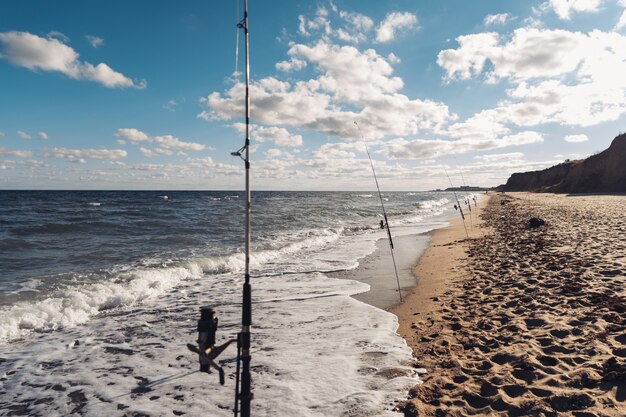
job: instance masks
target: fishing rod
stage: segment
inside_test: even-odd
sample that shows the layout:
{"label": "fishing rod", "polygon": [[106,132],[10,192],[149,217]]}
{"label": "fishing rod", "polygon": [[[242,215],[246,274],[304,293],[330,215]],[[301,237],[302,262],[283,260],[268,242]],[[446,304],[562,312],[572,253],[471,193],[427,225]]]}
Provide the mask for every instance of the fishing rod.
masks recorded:
{"label": "fishing rod", "polygon": [[[245,278],[243,286],[242,317],[242,328],[238,338],[237,372],[234,416],[238,415],[238,405],[241,405],[241,417],[250,417],[251,400],[252,398],[250,364],[251,360],[250,349],[250,334],[252,322],[252,309],[250,275],[251,212],[250,165],[250,101],[249,86],[250,82],[249,47],[248,0],[244,0],[244,17],[236,26],[244,31],[245,57],[245,104],[246,134],[244,146],[233,154],[243,159],[245,164],[245,186],[246,190],[245,217]],[[245,150],[245,158],[240,157],[243,150]]]}
{"label": "fishing rod", "polygon": [[403,301],[397,268],[394,253],[394,247],[391,232],[386,213],[382,196],[377,178],[374,167],[372,159],[370,155],[369,150],[365,141],[360,127],[356,121],[353,121],[358,130],[363,144],[366,150],[375,181],[383,213],[384,221],[384,226],[386,227],[392,260],[393,262],[395,274],[400,301],[401,302]]}
{"label": "fishing rod", "polygon": [[198,321],[198,347],[188,343],[187,347],[193,352],[198,354],[201,372],[211,373],[211,368],[218,370],[221,385],[225,384],[225,377],[223,369],[214,361],[232,342],[237,342],[237,361],[236,370],[234,416],[250,417],[252,396],[250,364],[251,360],[250,348],[252,317],[252,306],[250,276],[251,210],[250,165],[250,82],[248,12],[248,0],[244,0],[244,18],[237,23],[237,28],[244,30],[245,54],[245,142],[243,147],[230,154],[244,160],[245,170],[245,268],[242,301],[242,326],[237,338],[230,340],[220,346],[215,345],[218,324],[217,311],[210,307],[200,307],[201,315]]}
{"label": "fishing rod", "polygon": [[464,188],[465,200],[465,204],[468,206],[470,219],[470,229],[473,230],[473,225],[472,210],[470,202],[468,197],[467,190],[467,186],[464,180],[464,178],[461,170],[457,163],[457,168],[462,179],[463,186]]}
{"label": "fishing rod", "polygon": [[456,203],[455,209],[457,206],[459,210],[461,215],[466,235],[469,239],[469,234],[466,225],[465,220],[465,216],[464,214],[461,206],[456,193],[454,190],[454,186],[449,175],[448,174],[444,167],[444,171],[448,179],[453,190],[453,192],[457,205]]}

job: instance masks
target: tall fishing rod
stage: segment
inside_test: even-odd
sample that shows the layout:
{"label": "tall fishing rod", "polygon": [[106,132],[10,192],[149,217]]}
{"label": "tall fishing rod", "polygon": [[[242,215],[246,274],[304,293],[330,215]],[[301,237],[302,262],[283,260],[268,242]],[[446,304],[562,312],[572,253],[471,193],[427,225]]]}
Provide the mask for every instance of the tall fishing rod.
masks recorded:
{"label": "tall fishing rod", "polygon": [[365,141],[360,127],[356,121],[354,122],[358,130],[363,144],[366,150],[375,181],[383,213],[385,227],[386,227],[392,260],[393,261],[394,269],[400,301],[401,302],[403,301],[397,268],[394,253],[394,247],[391,232],[386,213],[382,196],[377,178],[372,159],[370,155],[369,150]]}
{"label": "tall fishing rod", "polygon": [[250,172],[250,98],[249,91],[250,77],[249,54],[248,17],[248,0],[244,0],[244,18],[237,23],[237,29],[244,29],[245,43],[245,113],[246,125],[244,146],[230,154],[244,160],[245,169],[245,272],[242,301],[242,326],[237,338],[230,340],[219,346],[215,344],[218,324],[217,312],[212,307],[200,307],[201,314],[198,323],[198,336],[197,345],[187,344],[188,349],[198,354],[201,372],[211,373],[211,368],[218,370],[221,385],[225,384],[224,370],[214,360],[233,342],[237,341],[237,355],[234,414],[237,417],[240,411],[241,417],[250,417],[252,398],[250,364],[251,360],[250,347],[252,316],[251,286],[250,281],[251,205]]}
{"label": "tall fishing rod", "polygon": [[453,190],[453,193],[459,210],[461,215],[466,235],[469,239],[469,234],[466,225],[465,220],[465,216],[464,214],[461,206],[456,193],[454,190],[454,186],[449,175],[448,174],[444,167],[444,171],[448,179]]}
{"label": "tall fishing rod", "polygon": [[[250,347],[252,316],[252,308],[250,274],[251,213],[250,163],[250,98],[249,89],[250,81],[249,48],[248,0],[244,0],[244,17],[237,25],[238,29],[243,29],[245,41],[245,114],[246,134],[244,146],[232,154],[243,158],[245,165],[245,192],[246,196],[245,211],[245,278],[243,286],[242,317],[242,327],[238,337],[237,373],[236,380],[236,389],[234,415],[238,415],[238,405],[241,405],[241,417],[250,417],[252,395],[250,365],[251,360]],[[241,157],[241,153],[245,150],[245,158]]]}

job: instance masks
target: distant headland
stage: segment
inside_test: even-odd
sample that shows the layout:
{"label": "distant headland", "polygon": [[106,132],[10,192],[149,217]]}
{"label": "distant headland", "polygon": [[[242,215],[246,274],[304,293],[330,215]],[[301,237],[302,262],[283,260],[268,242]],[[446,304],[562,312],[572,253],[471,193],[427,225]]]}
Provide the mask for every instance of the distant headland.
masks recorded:
{"label": "distant headland", "polygon": [[506,183],[496,188],[497,191],[522,191],[560,193],[626,193],[626,132],[614,138],[609,148],[599,153],[582,160],[567,161],[543,170],[512,174]]}

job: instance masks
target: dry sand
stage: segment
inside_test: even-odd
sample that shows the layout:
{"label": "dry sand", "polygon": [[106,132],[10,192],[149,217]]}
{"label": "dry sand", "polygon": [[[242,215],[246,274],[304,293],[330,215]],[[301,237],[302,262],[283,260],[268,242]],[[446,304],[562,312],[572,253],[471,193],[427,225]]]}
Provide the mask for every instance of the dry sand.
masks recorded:
{"label": "dry sand", "polygon": [[[435,231],[431,244],[414,270],[418,282],[413,294],[393,311],[400,319],[399,331],[413,349],[419,366],[430,370],[423,378],[424,383],[413,388],[401,409],[408,416],[506,415],[511,416],[626,416],[626,200],[626,196],[575,196],[518,193],[492,196],[481,207],[481,225],[474,217],[474,228],[467,239],[461,223],[457,221],[451,227]],[[541,217],[547,224],[537,228],[525,228],[530,217]]]}

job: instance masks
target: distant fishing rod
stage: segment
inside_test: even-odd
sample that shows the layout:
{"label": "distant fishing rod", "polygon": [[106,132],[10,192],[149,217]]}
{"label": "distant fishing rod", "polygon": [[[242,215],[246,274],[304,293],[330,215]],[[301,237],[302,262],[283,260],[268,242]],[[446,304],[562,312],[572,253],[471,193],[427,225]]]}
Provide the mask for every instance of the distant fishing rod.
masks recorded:
{"label": "distant fishing rod", "polygon": [[457,168],[462,179],[463,187],[464,187],[465,201],[466,205],[468,206],[470,219],[470,229],[473,230],[473,226],[472,211],[471,204],[468,197],[467,190],[467,186],[464,179],[463,174],[457,162]]}
{"label": "distant fishing rod", "polygon": [[248,17],[248,0],[244,0],[244,17],[236,25],[238,29],[243,29],[245,42],[245,142],[243,147],[230,154],[244,160],[245,170],[245,271],[242,300],[242,327],[236,339],[232,339],[221,345],[216,345],[216,333],[218,326],[217,311],[210,307],[200,307],[201,315],[198,321],[198,336],[197,345],[190,344],[186,345],[191,351],[198,354],[201,372],[211,373],[211,368],[218,370],[221,385],[225,384],[224,370],[214,360],[233,342],[237,341],[237,361],[236,370],[234,416],[250,417],[252,400],[250,363],[251,359],[250,351],[252,316],[252,307],[250,275],[251,219],[250,158],[250,98],[249,89],[250,79]]}
{"label": "distant fishing rod", "polygon": [[459,210],[461,215],[466,235],[469,239],[469,234],[466,225],[465,220],[465,216],[464,214],[461,206],[456,193],[454,190],[454,186],[449,175],[448,174],[444,167],[444,171],[448,179],[453,190],[453,192],[457,205],[454,207],[458,207]]}
{"label": "distant fishing rod", "polygon": [[377,178],[372,159],[370,155],[369,150],[365,141],[360,127],[356,121],[353,121],[358,130],[363,144],[366,150],[374,178],[378,193],[383,213],[384,221],[385,226],[387,231],[390,248],[391,255],[394,267],[395,274],[400,301],[401,302],[403,301],[397,268],[394,253],[394,247],[392,237],[388,220],[386,213],[382,196]]}

